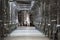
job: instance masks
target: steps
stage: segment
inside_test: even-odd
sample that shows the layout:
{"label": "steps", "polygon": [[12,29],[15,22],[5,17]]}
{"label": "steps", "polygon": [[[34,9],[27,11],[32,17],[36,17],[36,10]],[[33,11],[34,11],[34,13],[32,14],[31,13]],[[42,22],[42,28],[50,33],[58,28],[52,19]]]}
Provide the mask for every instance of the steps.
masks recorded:
{"label": "steps", "polygon": [[6,40],[50,40],[46,37],[8,37],[6,38],[4,39]]}
{"label": "steps", "polygon": [[[33,27],[34,28],[30,27],[26,28],[27,27],[23,28],[18,28],[8,35],[9,36],[4,39],[7,40],[50,40],[46,37],[45,36],[45,35],[41,33],[41,32],[37,30]],[[31,28],[32,28],[32,29],[31,30]]]}
{"label": "steps", "polygon": [[12,36],[44,36],[42,33],[37,30],[15,30],[9,35]]}
{"label": "steps", "polygon": [[35,30],[35,27],[32,27],[28,26],[30,27],[24,26],[20,26],[22,27],[17,27],[17,30]]}
{"label": "steps", "polygon": [[13,36],[44,36],[41,32],[36,29],[34,28],[36,27],[19,27],[11,33],[8,35],[12,37]]}

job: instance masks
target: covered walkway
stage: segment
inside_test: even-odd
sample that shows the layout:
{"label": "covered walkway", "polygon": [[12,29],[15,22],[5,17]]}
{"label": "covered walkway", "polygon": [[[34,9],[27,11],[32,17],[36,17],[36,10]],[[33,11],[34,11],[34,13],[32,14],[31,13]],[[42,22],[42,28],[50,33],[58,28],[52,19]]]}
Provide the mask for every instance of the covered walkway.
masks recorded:
{"label": "covered walkway", "polygon": [[60,0],[0,0],[0,40],[60,40]]}

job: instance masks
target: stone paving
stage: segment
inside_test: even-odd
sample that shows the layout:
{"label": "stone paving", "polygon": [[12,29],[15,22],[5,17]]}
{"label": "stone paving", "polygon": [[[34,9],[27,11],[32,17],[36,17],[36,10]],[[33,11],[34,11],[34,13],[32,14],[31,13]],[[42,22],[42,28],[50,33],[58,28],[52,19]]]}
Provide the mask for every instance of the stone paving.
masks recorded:
{"label": "stone paving", "polygon": [[4,39],[6,40],[50,40],[46,37],[45,36],[45,35],[36,29],[35,28],[31,29],[33,27],[29,28],[31,27],[27,27],[24,29],[20,28],[23,30],[21,30],[18,28],[12,32],[12,33],[8,35],[9,36]]}

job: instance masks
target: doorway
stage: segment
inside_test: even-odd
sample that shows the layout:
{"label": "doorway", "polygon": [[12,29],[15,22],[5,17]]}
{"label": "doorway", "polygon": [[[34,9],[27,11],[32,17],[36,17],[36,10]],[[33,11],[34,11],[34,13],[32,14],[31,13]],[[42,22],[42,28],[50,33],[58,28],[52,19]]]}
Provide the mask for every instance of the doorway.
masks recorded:
{"label": "doorway", "polygon": [[18,13],[18,21],[20,26],[30,26],[30,15],[28,11],[24,10],[20,11]]}

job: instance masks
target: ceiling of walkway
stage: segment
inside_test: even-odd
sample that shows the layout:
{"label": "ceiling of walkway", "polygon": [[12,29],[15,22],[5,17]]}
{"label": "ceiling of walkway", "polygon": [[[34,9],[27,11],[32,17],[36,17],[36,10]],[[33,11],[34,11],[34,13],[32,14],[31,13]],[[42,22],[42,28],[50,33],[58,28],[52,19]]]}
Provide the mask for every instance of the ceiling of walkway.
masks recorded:
{"label": "ceiling of walkway", "polygon": [[35,10],[36,6],[39,6],[35,4],[38,2],[36,0],[9,0],[11,3],[13,1],[15,3],[13,4],[17,6],[15,7],[19,10],[30,10],[34,7]]}

